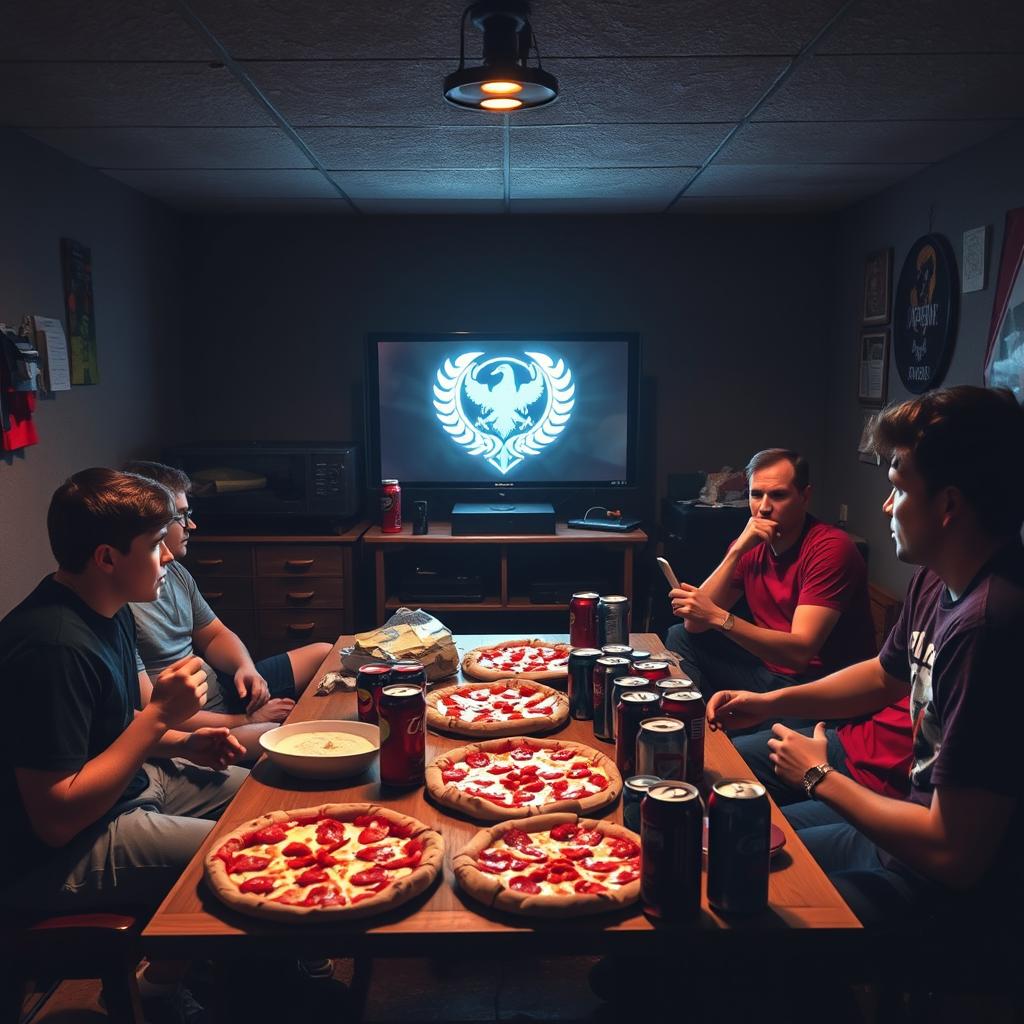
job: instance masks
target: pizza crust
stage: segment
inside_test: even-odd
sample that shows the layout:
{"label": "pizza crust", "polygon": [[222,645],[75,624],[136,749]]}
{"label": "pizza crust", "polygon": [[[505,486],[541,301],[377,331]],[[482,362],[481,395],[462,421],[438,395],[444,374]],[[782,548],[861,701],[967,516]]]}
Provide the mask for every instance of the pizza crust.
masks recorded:
{"label": "pizza crust", "polygon": [[[441,835],[418,820],[387,807],[369,803],[346,803],[271,812],[252,820],[217,838],[205,856],[205,880],[217,897],[232,909],[250,916],[286,923],[304,919],[308,922],[346,920],[382,914],[416,897],[430,886],[442,870],[444,858],[444,841]],[[310,907],[282,904],[260,895],[240,892],[237,883],[231,879],[225,863],[217,854],[231,839],[239,839],[268,825],[325,816],[349,823],[361,815],[377,816],[411,830],[406,839],[419,838],[424,845],[421,861],[409,875],[395,880],[383,891],[353,905]]]}
{"label": "pizza crust", "polygon": [[468,895],[489,908],[525,916],[562,918],[568,916],[583,916],[620,910],[636,903],[640,895],[640,878],[618,888],[595,894],[530,894],[518,892],[505,887],[498,876],[480,871],[476,865],[479,854],[495,844],[509,829],[516,828],[528,833],[546,832],[561,824],[570,824],[602,832],[606,836],[630,840],[640,846],[640,836],[616,823],[579,817],[572,813],[550,813],[534,817],[524,822],[520,820],[505,821],[480,831],[453,859],[452,866],[457,883]]}
{"label": "pizza crust", "polygon": [[549,715],[513,720],[486,722],[467,722],[448,713],[441,703],[442,699],[457,691],[473,687],[473,683],[463,683],[442,687],[427,694],[427,725],[431,730],[472,737],[503,737],[550,731],[563,726],[569,717],[569,700],[565,693],[538,683],[531,678],[519,676],[505,676],[496,681],[509,685],[526,684],[539,693],[555,699],[555,704]]}
{"label": "pizza crust", "polygon": [[[569,644],[550,642],[537,639],[526,638],[514,640],[507,640],[499,643],[478,647],[468,652],[462,659],[462,671],[468,678],[489,681],[496,681],[510,677],[510,670],[485,667],[479,664],[481,652],[520,646],[554,648],[567,658],[571,648]],[[520,678],[537,681],[566,679],[568,674],[567,664],[560,668],[532,671],[518,671],[514,673]]]}
{"label": "pizza crust", "polygon": [[[487,740],[452,749],[437,758],[427,766],[425,776],[425,791],[434,802],[447,809],[453,810],[474,820],[496,822],[511,819],[520,819],[558,812],[577,814],[591,814],[615,803],[622,791],[622,778],[613,760],[603,753],[585,745],[573,742],[530,737]],[[557,749],[571,748],[607,776],[609,783],[607,788],[579,799],[557,800],[546,804],[526,805],[516,808],[502,807],[486,799],[465,792],[454,782],[445,782],[441,773],[464,759],[470,752],[504,753],[524,743],[536,748]]]}

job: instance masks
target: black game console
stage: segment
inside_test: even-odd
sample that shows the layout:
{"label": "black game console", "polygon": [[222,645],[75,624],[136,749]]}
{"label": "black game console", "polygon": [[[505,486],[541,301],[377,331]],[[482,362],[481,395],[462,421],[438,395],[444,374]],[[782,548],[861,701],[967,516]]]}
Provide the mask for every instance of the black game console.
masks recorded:
{"label": "black game console", "polygon": [[624,533],[637,529],[643,521],[635,518],[625,518],[617,519],[605,517],[596,517],[594,518],[586,518],[568,519],[567,524],[570,528],[611,532],[616,533]]}
{"label": "black game console", "polygon": [[478,603],[484,600],[484,589],[482,579],[479,575],[469,574],[463,575],[421,569],[402,577],[399,587],[399,597],[405,603]]}
{"label": "black game console", "polygon": [[556,534],[555,513],[552,505],[547,503],[526,503],[514,504],[497,501],[493,503],[456,503],[452,509],[451,518],[451,536],[542,535],[552,535]]}

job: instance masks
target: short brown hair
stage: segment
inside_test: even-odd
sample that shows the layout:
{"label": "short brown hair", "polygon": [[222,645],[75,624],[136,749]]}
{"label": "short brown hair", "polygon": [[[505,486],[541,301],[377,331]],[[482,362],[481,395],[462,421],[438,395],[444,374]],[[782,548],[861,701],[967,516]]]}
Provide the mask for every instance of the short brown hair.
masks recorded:
{"label": "short brown hair", "polygon": [[1024,478],[1020,471],[1020,459],[1024,446],[1024,411],[1009,390],[964,385],[933,391],[881,411],[872,426],[872,441],[875,451],[889,460],[897,450],[908,450],[930,494],[945,486],[957,487],[971,505],[982,528],[996,537],[1018,532],[1024,519]]}
{"label": "short brown hair", "polygon": [[745,474],[748,482],[755,471],[784,460],[788,461],[794,466],[794,486],[802,492],[810,484],[810,469],[808,461],[796,451],[782,448],[770,448],[756,453],[750,460],[745,469]]}
{"label": "short brown hair", "polygon": [[126,554],[136,536],[162,529],[170,522],[176,511],[172,492],[162,484],[147,478],[106,468],[90,468],[74,474],[53,493],[47,516],[47,525],[51,549],[60,568],[71,573],[83,572],[97,546],[109,544]]}
{"label": "short brown hair", "polygon": [[189,476],[182,470],[159,462],[142,460],[134,460],[125,464],[122,471],[152,479],[164,485],[173,493],[191,494],[192,482]]}

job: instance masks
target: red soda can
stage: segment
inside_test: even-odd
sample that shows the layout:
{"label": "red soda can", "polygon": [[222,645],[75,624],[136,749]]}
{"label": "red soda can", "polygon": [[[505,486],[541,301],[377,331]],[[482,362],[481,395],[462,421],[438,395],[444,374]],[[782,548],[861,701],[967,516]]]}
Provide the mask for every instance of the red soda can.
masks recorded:
{"label": "red soda can", "polygon": [[701,885],[703,805],[697,788],[687,782],[667,781],[650,787],[641,804],[641,899],[645,913],[658,919],[670,921],[691,919],[698,914],[701,902]]}
{"label": "red soda can", "polygon": [[615,756],[616,764],[623,778],[627,778],[635,774],[636,753],[636,739],[641,721],[658,713],[659,698],[655,692],[638,689],[626,689],[621,692],[616,708],[615,747]]}
{"label": "red soda can", "polygon": [[379,702],[381,738],[380,759],[380,781],[383,786],[402,787],[423,786],[425,776],[425,698],[423,689],[418,685],[391,684],[382,689]]}
{"label": "red soda can", "polygon": [[698,690],[680,687],[676,689],[663,691],[661,695],[661,714],[684,721],[687,732],[687,760],[685,780],[698,786],[703,779],[706,706]]}
{"label": "red soda can", "polygon": [[570,643],[571,647],[597,648],[598,633],[597,610],[599,595],[594,592],[579,592],[573,594],[569,606],[569,623]]}
{"label": "red soda can", "polygon": [[360,721],[374,724],[378,724],[378,701],[381,688],[391,682],[391,666],[383,662],[370,662],[358,668],[356,685],[358,716]]}
{"label": "red soda can", "polygon": [[425,689],[427,682],[426,672],[422,664],[414,660],[395,662],[391,667],[391,682],[395,684],[401,683],[418,686]]}
{"label": "red soda can", "polygon": [[402,528],[401,503],[401,488],[397,479],[383,479],[380,491],[381,526],[381,532],[387,534],[400,533]]}
{"label": "red soda can", "polygon": [[671,674],[669,662],[654,659],[643,661],[634,661],[630,673],[642,677],[653,683],[667,677]]}

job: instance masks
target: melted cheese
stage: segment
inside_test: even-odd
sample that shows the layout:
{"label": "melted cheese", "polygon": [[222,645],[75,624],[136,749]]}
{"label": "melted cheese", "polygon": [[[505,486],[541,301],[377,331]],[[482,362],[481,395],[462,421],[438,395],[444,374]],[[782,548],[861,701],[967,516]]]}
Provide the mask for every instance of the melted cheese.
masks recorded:
{"label": "melted cheese", "polygon": [[284,738],[274,745],[279,753],[329,757],[362,753],[374,749],[373,744],[364,737],[345,732],[331,731],[297,733]]}

